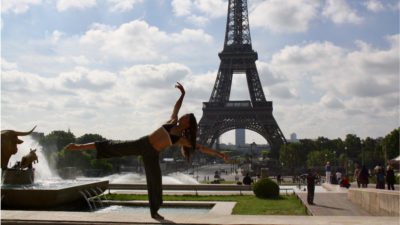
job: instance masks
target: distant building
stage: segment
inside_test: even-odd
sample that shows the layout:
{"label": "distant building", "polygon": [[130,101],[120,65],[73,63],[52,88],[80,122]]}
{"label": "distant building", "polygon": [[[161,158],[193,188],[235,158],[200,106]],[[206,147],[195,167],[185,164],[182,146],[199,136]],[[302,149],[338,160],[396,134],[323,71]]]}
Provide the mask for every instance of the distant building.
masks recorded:
{"label": "distant building", "polygon": [[236,129],[235,132],[236,135],[235,136],[236,141],[235,142],[236,146],[244,146],[245,144],[245,129]]}
{"label": "distant building", "polygon": [[292,133],[290,136],[290,138],[289,142],[295,142],[295,143],[300,141],[297,139],[297,137],[296,133]]}

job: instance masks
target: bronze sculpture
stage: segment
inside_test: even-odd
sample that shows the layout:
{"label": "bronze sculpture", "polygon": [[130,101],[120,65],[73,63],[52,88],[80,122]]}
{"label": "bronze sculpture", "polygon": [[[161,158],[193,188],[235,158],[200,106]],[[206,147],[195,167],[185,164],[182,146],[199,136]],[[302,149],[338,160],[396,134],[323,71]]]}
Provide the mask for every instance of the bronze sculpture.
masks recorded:
{"label": "bronze sculpture", "polygon": [[22,132],[11,130],[2,130],[1,133],[1,167],[3,170],[6,169],[11,155],[16,154],[18,150],[17,145],[23,143],[23,141],[19,139],[18,140],[18,136],[25,136],[29,135],[33,132],[36,127],[36,125],[33,129],[27,132]]}
{"label": "bronze sculpture", "polygon": [[32,167],[32,163],[38,163],[38,158],[36,154],[36,149],[30,149],[30,152],[22,157],[21,162],[20,169],[28,168],[31,169]]}

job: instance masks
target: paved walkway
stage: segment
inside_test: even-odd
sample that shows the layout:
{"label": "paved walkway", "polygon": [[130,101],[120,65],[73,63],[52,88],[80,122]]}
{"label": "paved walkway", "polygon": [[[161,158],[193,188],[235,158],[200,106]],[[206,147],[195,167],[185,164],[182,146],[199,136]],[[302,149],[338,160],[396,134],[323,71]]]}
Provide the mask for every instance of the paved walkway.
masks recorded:
{"label": "paved walkway", "polygon": [[309,205],[307,202],[307,193],[297,193],[297,194],[303,203],[307,208],[312,215],[317,216],[372,216],[372,214],[353,203],[347,198],[347,193],[331,192],[327,192],[325,193],[315,193],[314,198],[314,205]]}
{"label": "paved walkway", "polygon": [[[1,225],[18,225],[22,224],[31,225],[47,225],[51,224],[74,225],[80,224],[87,225],[102,225],[109,224],[116,225],[139,224],[250,224],[274,224],[281,225],[285,224],[306,225],[318,224],[327,225],[347,224],[378,225],[400,225],[399,217],[384,217],[372,216],[367,212],[352,204],[347,198],[347,193],[339,192],[327,192],[323,193],[316,193],[315,198],[316,205],[311,206],[307,205],[314,216],[267,216],[245,215],[227,215],[227,212],[219,213],[216,211],[203,215],[165,214],[165,220],[156,220],[151,218],[149,214],[115,213],[70,212],[50,211],[33,211],[1,210]],[[306,203],[306,192],[301,192],[296,194]],[[167,194],[177,194],[172,191]],[[214,192],[214,194],[223,194],[220,192]],[[221,207],[225,210],[229,207]],[[122,190],[115,192],[126,192]],[[131,193],[134,191],[125,191]],[[242,193],[246,195],[251,193]],[[197,194],[204,194],[200,192]]]}
{"label": "paved walkway", "polygon": [[328,225],[349,224],[353,225],[357,224],[364,225],[399,225],[399,217],[342,216],[272,216],[218,215],[165,215],[165,220],[158,221],[152,218],[147,214],[117,213],[101,213],[79,212],[65,212],[43,211],[30,211],[2,210],[2,215],[1,224],[4,225],[47,225],[51,224],[74,225],[80,224],[87,225],[103,225],[107,224],[116,225],[139,224],[248,224],[246,225],[257,224],[269,225],[276,224],[282,225],[284,224],[307,225],[315,224]]}

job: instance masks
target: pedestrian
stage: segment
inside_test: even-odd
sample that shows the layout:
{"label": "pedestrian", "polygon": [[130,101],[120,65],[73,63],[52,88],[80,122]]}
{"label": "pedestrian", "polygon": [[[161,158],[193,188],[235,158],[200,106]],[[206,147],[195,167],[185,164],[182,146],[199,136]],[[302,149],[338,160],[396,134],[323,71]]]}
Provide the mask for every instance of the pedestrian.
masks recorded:
{"label": "pedestrian", "polygon": [[257,174],[255,180],[255,182],[259,181],[261,178],[260,179],[260,174]]}
{"label": "pedestrian", "polygon": [[156,219],[164,219],[158,212],[159,209],[162,204],[162,178],[159,160],[159,155],[163,150],[172,145],[179,146],[182,153],[189,163],[195,150],[208,154],[216,155],[226,160],[228,159],[228,156],[215,150],[204,147],[196,143],[197,131],[197,124],[196,119],[193,114],[186,114],[178,119],[178,113],[181,107],[185,92],[183,87],[179,82],[175,87],[181,91],[181,95],[175,105],[169,120],[152,133],[137,140],[123,141],[113,141],[109,140],[84,144],[78,144],[72,143],[67,146],[67,150],[97,150],[97,158],[123,157],[129,155],[141,155],[143,158],[146,175],[147,184],[151,216]]}
{"label": "pedestrian", "polygon": [[277,180],[278,184],[281,184],[282,179],[281,181],[281,175],[279,173],[277,176]]}
{"label": "pedestrian", "polygon": [[314,205],[314,197],[315,185],[316,175],[313,173],[312,173],[311,169],[309,169],[306,177],[307,183],[307,200],[308,204],[313,205]]}
{"label": "pedestrian", "polygon": [[245,177],[243,179],[243,184],[247,185],[251,185],[252,181],[253,182],[250,176],[249,177],[249,173],[247,173]]}
{"label": "pedestrian", "polygon": [[337,181],[336,177],[336,173],[333,173],[330,180],[331,180],[331,184],[338,184]]}
{"label": "pedestrian", "polygon": [[385,189],[385,181],[384,172],[382,168],[383,167],[379,167],[377,168],[376,177],[376,189]]}
{"label": "pedestrian", "polygon": [[349,188],[350,186],[350,185],[349,181],[347,177],[345,177],[341,180],[340,184],[340,188],[341,187]]}
{"label": "pedestrian", "polygon": [[326,183],[331,183],[331,166],[329,160],[326,164],[325,168],[326,176]]}
{"label": "pedestrian", "polygon": [[368,182],[369,174],[369,173],[365,166],[366,165],[363,165],[359,175],[359,179],[362,186],[362,188],[367,188],[368,186],[369,180]]}
{"label": "pedestrian", "polygon": [[340,184],[342,179],[342,173],[338,170],[336,173],[336,177],[338,184]]}
{"label": "pedestrian", "polygon": [[357,183],[357,187],[360,188],[360,181],[359,176],[361,171],[359,166],[357,165],[355,170],[354,173],[353,178]]}
{"label": "pedestrian", "polygon": [[395,180],[395,176],[393,168],[389,165],[388,167],[387,165],[386,179],[388,190],[395,190],[394,187]]}

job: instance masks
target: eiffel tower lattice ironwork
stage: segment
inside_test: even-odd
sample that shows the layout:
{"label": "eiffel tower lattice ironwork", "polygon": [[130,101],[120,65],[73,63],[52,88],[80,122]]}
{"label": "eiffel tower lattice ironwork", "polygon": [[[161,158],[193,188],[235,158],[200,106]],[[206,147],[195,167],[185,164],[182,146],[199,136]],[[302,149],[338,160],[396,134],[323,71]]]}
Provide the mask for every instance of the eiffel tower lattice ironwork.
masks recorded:
{"label": "eiffel tower lattice ironwork", "polygon": [[[203,115],[199,123],[199,133],[198,137],[201,144],[208,146],[212,146],[220,135],[230,130],[242,128],[254,131],[264,137],[270,145],[274,156],[276,157],[280,146],[286,142],[285,138],[272,114],[273,108],[272,101],[266,101],[255,63],[258,58],[258,54],[252,48],[249,25],[247,5],[247,0],[229,0],[224,46],[223,50],[219,55],[221,61],[216,79],[209,102],[203,102]],[[230,94],[232,83],[232,76],[236,73],[245,73],[251,101],[229,101]]]}

